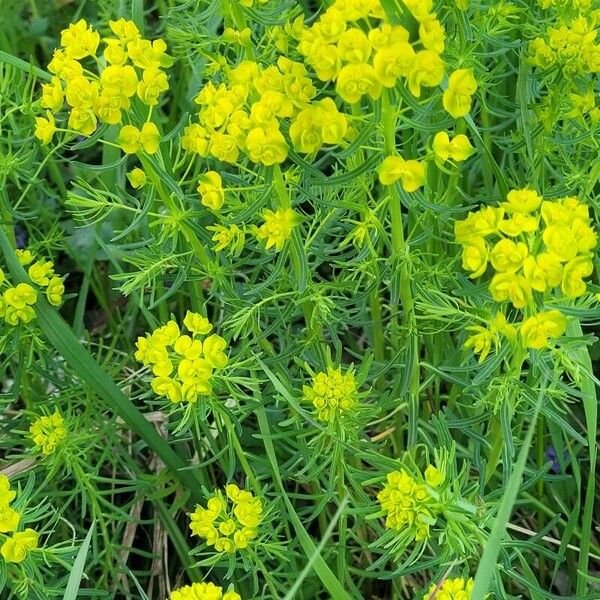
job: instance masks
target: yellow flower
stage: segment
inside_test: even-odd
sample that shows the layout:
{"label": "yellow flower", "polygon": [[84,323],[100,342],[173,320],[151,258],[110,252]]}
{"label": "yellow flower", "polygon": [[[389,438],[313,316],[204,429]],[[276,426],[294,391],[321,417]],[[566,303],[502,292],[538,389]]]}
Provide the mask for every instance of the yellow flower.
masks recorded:
{"label": "yellow flower", "polygon": [[182,392],[180,383],[168,377],[157,377],[152,380],[151,385],[153,391],[158,395],[167,397],[171,402],[176,403],[180,402],[182,399]]}
{"label": "yellow flower", "polygon": [[457,118],[465,116],[471,110],[472,98],[477,89],[477,83],[471,69],[461,69],[452,73],[449,78],[448,88],[444,91],[443,98],[443,105],[445,109],[453,118]]}
{"label": "yellow flower", "polygon": [[10,488],[10,481],[8,477],[4,474],[0,474],[0,504],[5,505],[9,504],[13,501],[16,496],[16,492]]}
{"label": "yellow flower", "polygon": [[458,243],[464,243],[475,237],[485,237],[497,233],[501,226],[504,213],[503,208],[487,207],[483,207],[477,211],[469,213],[466,219],[455,222],[455,238]]}
{"label": "yellow flower", "polygon": [[64,424],[64,420],[60,413],[56,410],[52,415],[39,417],[31,426],[29,431],[34,444],[39,447],[44,455],[49,455],[55,452],[57,448],[67,436],[67,430]]}
{"label": "yellow flower", "polygon": [[140,189],[146,185],[147,179],[144,171],[140,167],[136,167],[127,173],[127,177],[131,185],[135,189]]}
{"label": "yellow flower", "polygon": [[100,121],[109,124],[113,125],[121,123],[122,119],[121,109],[123,108],[122,97],[118,96],[113,96],[102,93],[96,100],[94,106],[94,110]]}
{"label": "yellow flower", "polygon": [[140,37],[139,30],[133,21],[127,20],[121,18],[116,21],[109,21],[109,27],[122,43],[127,43],[135,40]]}
{"label": "yellow flower", "polygon": [[84,107],[74,107],[70,113],[68,123],[69,127],[87,136],[92,134],[96,129],[97,121],[96,116],[92,108]]}
{"label": "yellow flower", "polygon": [[440,583],[433,583],[429,589],[428,593],[423,598],[423,600],[470,600],[475,581],[471,578],[465,579],[461,577],[452,579],[445,579]]}
{"label": "yellow flower", "polygon": [[207,130],[199,124],[191,124],[184,129],[184,132],[181,138],[182,149],[199,154],[202,156],[208,156],[208,151],[210,138]]}
{"label": "yellow flower", "polygon": [[562,281],[562,289],[566,296],[570,298],[576,298],[581,296],[585,293],[587,288],[586,283],[583,279],[591,275],[593,271],[593,264],[591,256],[579,256],[567,262],[564,266]]}
{"label": "yellow flower", "polygon": [[476,278],[481,276],[486,271],[489,258],[489,254],[487,245],[483,237],[473,237],[464,243],[462,254],[462,265],[464,269],[471,272],[470,278]]}
{"label": "yellow flower", "polygon": [[572,231],[569,227],[562,225],[548,225],[543,232],[543,240],[549,253],[553,254],[562,262],[567,262],[576,257],[578,251],[576,239]]}
{"label": "yellow flower", "polygon": [[273,247],[278,251],[282,250],[286,241],[291,237],[293,229],[297,226],[299,219],[299,215],[290,208],[279,208],[275,211],[268,209],[262,210],[262,216],[264,220],[264,224],[260,227],[256,233],[256,237],[260,240],[266,240],[266,249]]}
{"label": "yellow flower", "polygon": [[493,298],[498,302],[502,302],[510,300],[515,308],[523,308],[528,305],[532,298],[531,287],[525,277],[512,273],[508,272],[506,273],[498,273],[493,277],[489,288]]}
{"label": "yellow flower", "polygon": [[433,4],[433,0],[404,0],[403,2],[406,7],[417,21],[422,22],[430,20],[432,18]]}
{"label": "yellow flower", "polygon": [[36,126],[34,134],[44,145],[50,142],[56,130],[55,120],[51,112],[47,110],[47,118],[40,117],[36,117],[35,122],[36,122]]}
{"label": "yellow flower", "polygon": [[549,311],[541,312],[525,320],[520,327],[520,334],[526,347],[534,349],[541,349],[548,346],[551,339],[557,338],[564,334],[567,322],[566,318],[559,310],[551,310]]}
{"label": "yellow flower", "polygon": [[183,321],[184,325],[190,332],[204,335],[209,333],[212,329],[212,325],[207,318],[203,316],[198,313],[187,311],[186,315]]}
{"label": "yellow flower", "polygon": [[373,65],[376,74],[381,84],[387,88],[395,87],[398,77],[407,77],[411,71],[414,65],[416,55],[411,45],[408,41],[400,41],[392,45],[387,45],[380,48],[376,53],[373,60]]}
{"label": "yellow flower", "polygon": [[54,265],[52,261],[39,260],[31,265],[28,270],[29,278],[36,284],[40,286],[47,286],[54,273],[53,269]]}
{"label": "yellow flower", "polygon": [[129,102],[127,99],[132,97],[136,92],[138,85],[138,79],[135,69],[129,65],[109,65],[101,73],[100,79],[104,93],[108,95],[125,98],[122,102],[122,108],[129,108]]}
{"label": "yellow flower", "polygon": [[206,206],[215,211],[217,211],[223,206],[225,194],[223,190],[221,177],[216,171],[209,171],[199,177],[197,189],[201,197],[201,203]]}
{"label": "yellow flower", "polygon": [[20,522],[21,516],[17,511],[9,506],[7,501],[0,503],[0,532],[4,533],[16,531]]}
{"label": "yellow flower", "polygon": [[129,57],[134,65],[144,70],[149,69],[168,68],[174,63],[173,58],[166,54],[167,46],[164,40],[158,39],[152,42],[138,38],[127,43],[127,49]]}
{"label": "yellow flower", "polygon": [[400,532],[414,540],[421,541],[430,537],[429,529],[431,521],[435,521],[437,516],[437,510],[425,484],[421,477],[417,479],[404,470],[391,472],[387,476],[387,480],[382,490],[378,493],[377,498],[386,517],[385,526],[390,530]]}
{"label": "yellow flower", "polygon": [[144,70],[142,81],[141,80],[137,86],[137,95],[144,104],[151,106],[158,104],[158,99],[161,93],[169,89],[167,75],[162,71],[153,68]]}
{"label": "yellow flower", "polygon": [[537,194],[534,190],[528,189],[522,189],[520,190],[513,190],[508,193],[507,198],[507,202],[500,203],[507,213],[511,214],[518,213],[530,213],[536,211],[540,206],[542,202],[542,197]]}
{"label": "yellow flower", "polygon": [[64,95],[61,83],[59,77],[52,77],[50,84],[43,84],[42,89],[41,106],[52,111],[56,112],[60,110],[64,101]]}
{"label": "yellow flower", "polygon": [[523,271],[526,278],[532,289],[542,292],[561,284],[563,276],[563,268],[557,257],[548,253],[542,253],[535,256],[528,256],[523,263]]}
{"label": "yellow flower", "polygon": [[523,233],[530,233],[534,232],[538,229],[539,219],[537,216],[530,215],[522,213],[513,213],[513,215],[508,219],[502,221],[499,226],[500,231],[508,236],[515,237]]}
{"label": "yellow flower", "polygon": [[226,341],[220,336],[213,334],[205,339],[203,345],[203,354],[206,361],[214,368],[222,368],[226,366],[228,362],[228,357],[223,351],[227,346]]}
{"label": "yellow flower", "polygon": [[342,99],[351,104],[358,102],[363,95],[367,94],[373,99],[377,99],[381,93],[381,84],[377,76],[375,69],[370,64],[362,63],[354,63],[344,66],[339,72],[336,83],[336,92]]}
{"label": "yellow flower", "polygon": [[343,32],[338,39],[337,44],[339,55],[342,61],[350,63],[357,63],[359,64],[367,62],[371,52],[371,45],[366,34],[361,29],[355,28],[350,28]]}
{"label": "yellow flower", "polygon": [[461,162],[467,160],[475,151],[466,135],[462,134],[458,134],[451,141],[447,132],[443,131],[437,133],[434,138],[432,148],[435,155],[440,161],[444,162],[450,158],[456,162]]}
{"label": "yellow flower", "polygon": [[399,156],[387,156],[378,169],[380,182],[384,185],[391,185],[400,179],[403,189],[407,192],[413,192],[424,185],[425,181],[425,165],[415,160],[406,160]]}
{"label": "yellow flower", "polygon": [[125,46],[121,40],[112,38],[106,38],[104,41],[106,45],[103,55],[107,63],[113,65],[123,65],[126,61],[128,57]]}
{"label": "yellow flower", "polygon": [[39,534],[29,527],[22,532],[15,532],[12,537],[6,540],[0,549],[0,551],[6,562],[15,563],[19,563],[25,560],[28,552],[38,547],[38,542]]}
{"label": "yellow flower", "polygon": [[67,103],[72,107],[85,108],[92,108],[98,97],[99,93],[99,87],[97,82],[88,80],[85,76],[81,75],[69,80],[66,87],[65,95]]}
{"label": "yellow flower", "polygon": [[32,252],[28,249],[16,249],[15,252],[19,262],[23,266],[30,264],[34,260],[34,256]]}
{"label": "yellow flower", "polygon": [[49,303],[55,306],[59,306],[61,304],[65,289],[64,283],[62,277],[54,276],[49,280],[46,291],[46,297]]}
{"label": "yellow flower", "polygon": [[67,55],[74,59],[81,59],[90,56],[95,56],[96,51],[100,41],[100,36],[90,25],[88,28],[88,23],[84,19],[80,19],[76,24],[70,24],[68,28],[61,31],[61,44],[64,48]]}
{"label": "yellow flower", "polygon": [[409,90],[417,99],[421,94],[421,87],[436,87],[441,83],[444,77],[445,69],[443,60],[434,52],[430,50],[424,50],[417,53],[407,80]]}
{"label": "yellow flower", "polygon": [[352,370],[343,374],[340,367],[336,368],[329,366],[326,372],[317,373],[313,378],[312,385],[303,387],[303,397],[305,401],[311,402],[317,411],[317,416],[319,420],[333,423],[357,407],[358,399],[358,387]]}
{"label": "yellow flower", "polygon": [[142,150],[149,154],[153,154],[158,151],[160,139],[160,135],[155,124],[151,122],[145,122],[140,131],[137,127],[130,125],[126,125],[122,127],[117,138],[117,142],[127,154],[137,153]]}
{"label": "yellow flower", "polygon": [[490,253],[490,262],[496,271],[513,273],[519,270],[528,254],[528,249],[526,244],[522,242],[516,243],[508,239],[502,239],[495,244]]}
{"label": "yellow flower", "polygon": [[217,224],[213,226],[207,226],[207,230],[214,232],[214,233],[211,239],[216,243],[214,250],[218,252],[229,247],[231,253],[238,255],[240,253],[244,245],[245,239],[245,235],[244,231],[234,224],[227,226]]}
{"label": "yellow flower", "polygon": [[276,126],[272,126],[267,128],[259,127],[255,128],[249,131],[245,140],[247,153],[249,157],[253,162],[262,164],[268,166],[284,162],[287,156],[287,144],[284,137]]}
{"label": "yellow flower", "polygon": [[431,18],[420,23],[419,28],[419,37],[421,42],[425,48],[438,54],[442,54],[445,46],[445,32],[443,26],[437,18]]}
{"label": "yellow flower", "polygon": [[434,466],[430,464],[426,469],[424,473],[425,479],[428,485],[433,488],[437,488],[444,482],[445,476],[441,471]]}
{"label": "yellow flower", "polygon": [[69,81],[75,77],[83,75],[83,66],[73,58],[68,56],[63,50],[57,49],[53,52],[53,57],[48,66],[48,70],[52,73],[57,75],[65,81]]}
{"label": "yellow flower", "polygon": [[241,596],[232,590],[224,592],[222,588],[212,583],[194,583],[190,586],[185,586],[171,592],[170,600],[241,600]]}
{"label": "yellow flower", "polygon": [[37,300],[37,292],[31,285],[24,283],[19,283],[17,286],[9,288],[4,292],[3,297],[7,305],[16,309],[22,309],[29,305],[33,305]]}

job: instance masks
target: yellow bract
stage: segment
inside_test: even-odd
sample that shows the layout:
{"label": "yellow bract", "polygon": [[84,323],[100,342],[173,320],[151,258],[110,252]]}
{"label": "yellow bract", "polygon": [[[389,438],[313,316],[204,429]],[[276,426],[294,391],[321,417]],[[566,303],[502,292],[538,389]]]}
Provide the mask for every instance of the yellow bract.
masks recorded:
{"label": "yellow bract", "polygon": [[290,208],[280,208],[275,211],[268,209],[262,210],[262,215],[265,223],[259,227],[256,233],[256,237],[260,240],[265,240],[267,249],[274,247],[276,251],[282,251],[286,241],[291,237],[293,230],[299,222],[299,215]]}
{"label": "yellow bract", "polygon": [[391,185],[400,179],[403,189],[408,192],[413,192],[424,185],[425,181],[425,164],[415,160],[406,160],[399,156],[387,156],[378,169],[380,182],[384,185]]}
{"label": "yellow bract", "polygon": [[465,116],[471,110],[472,98],[477,89],[477,83],[471,69],[461,69],[452,73],[449,78],[448,87],[444,92],[443,97],[443,105],[445,109],[452,117],[457,118]]}
{"label": "yellow bract", "polygon": [[29,431],[34,444],[40,448],[41,452],[45,455],[49,455],[55,452],[57,448],[67,436],[67,432],[62,415],[57,410],[51,415],[39,417],[31,426]]}
{"label": "yellow bract", "polygon": [[460,577],[455,579],[450,578],[446,579],[439,583],[432,583],[427,594],[423,598],[423,600],[470,600],[475,581],[471,578],[465,579]]}
{"label": "yellow bract", "polygon": [[19,563],[25,560],[28,552],[37,548],[38,544],[39,534],[31,528],[28,528],[23,531],[14,533],[12,537],[8,538],[0,548],[1,553],[6,562],[15,563]]}
{"label": "yellow bract", "polygon": [[225,194],[223,190],[221,177],[216,171],[209,171],[199,177],[197,189],[201,198],[201,203],[215,211],[217,211],[223,206]]}
{"label": "yellow bract", "polygon": [[443,162],[450,159],[456,162],[461,162],[467,160],[475,151],[466,135],[462,134],[458,134],[451,140],[447,132],[442,131],[437,133],[433,141],[432,148],[436,158]]}
{"label": "yellow bract", "polygon": [[358,405],[358,387],[352,370],[342,374],[341,367],[335,368],[329,366],[326,372],[317,373],[313,378],[312,385],[303,387],[303,396],[305,401],[312,403],[317,412],[318,419],[325,422],[334,422],[351,412]]}

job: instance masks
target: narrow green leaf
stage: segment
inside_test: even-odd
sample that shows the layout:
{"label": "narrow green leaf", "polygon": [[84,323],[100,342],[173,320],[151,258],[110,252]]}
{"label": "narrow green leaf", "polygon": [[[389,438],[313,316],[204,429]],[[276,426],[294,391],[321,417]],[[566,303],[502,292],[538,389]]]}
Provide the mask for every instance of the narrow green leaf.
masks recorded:
{"label": "narrow green leaf", "polygon": [[86,560],[95,526],[95,522],[92,522],[89,530],[78,552],[72,567],[67,584],[63,598],[63,600],[77,600],[79,589],[83,575]]}

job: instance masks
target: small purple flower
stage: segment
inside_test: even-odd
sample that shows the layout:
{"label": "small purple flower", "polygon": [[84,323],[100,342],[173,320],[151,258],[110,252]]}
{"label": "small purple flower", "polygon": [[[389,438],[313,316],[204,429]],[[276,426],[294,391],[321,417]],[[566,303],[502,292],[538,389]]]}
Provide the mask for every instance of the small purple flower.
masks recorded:
{"label": "small purple flower", "polygon": [[560,461],[559,460],[556,451],[553,446],[548,446],[546,449],[545,455],[548,462],[552,462],[551,471],[556,474],[560,473],[561,469]]}

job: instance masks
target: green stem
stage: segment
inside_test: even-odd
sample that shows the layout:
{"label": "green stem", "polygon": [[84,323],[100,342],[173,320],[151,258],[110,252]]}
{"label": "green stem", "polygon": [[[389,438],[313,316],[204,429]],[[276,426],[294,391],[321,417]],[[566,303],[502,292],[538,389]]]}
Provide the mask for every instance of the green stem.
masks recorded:
{"label": "green stem", "polygon": [[[392,254],[400,262],[400,296],[403,312],[403,323],[405,330],[404,346],[407,350],[407,364],[410,370],[409,377],[409,391],[408,408],[409,414],[408,443],[409,448],[416,444],[417,438],[417,428],[419,412],[419,395],[420,373],[419,346],[414,301],[411,287],[410,270],[408,264],[408,248],[405,240],[401,201],[396,186],[391,184],[387,189],[389,200],[388,208],[391,219]],[[385,90],[382,97],[382,118],[385,156],[395,155],[396,119],[396,114],[390,100],[390,92]],[[403,427],[402,416],[398,412],[395,435],[398,447],[402,446]]]}

